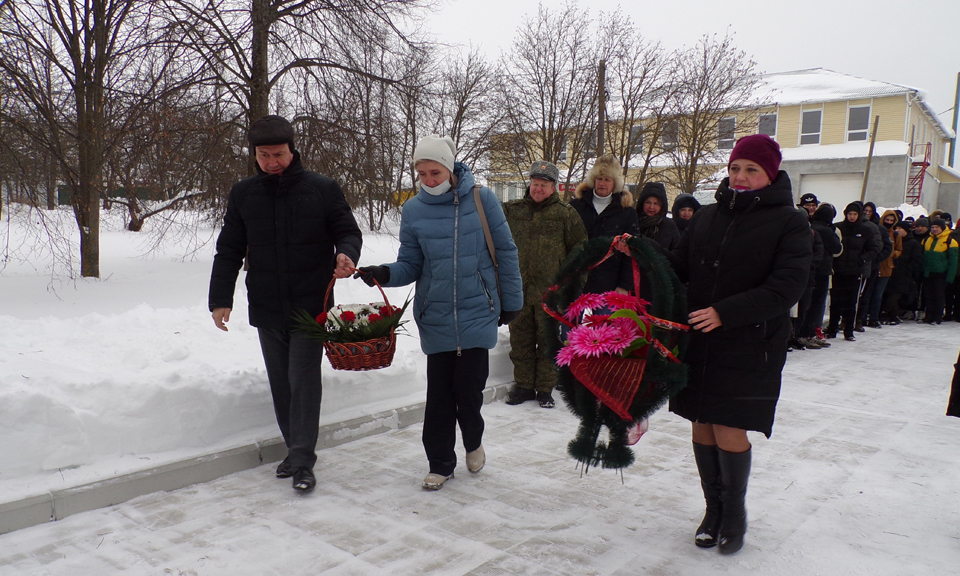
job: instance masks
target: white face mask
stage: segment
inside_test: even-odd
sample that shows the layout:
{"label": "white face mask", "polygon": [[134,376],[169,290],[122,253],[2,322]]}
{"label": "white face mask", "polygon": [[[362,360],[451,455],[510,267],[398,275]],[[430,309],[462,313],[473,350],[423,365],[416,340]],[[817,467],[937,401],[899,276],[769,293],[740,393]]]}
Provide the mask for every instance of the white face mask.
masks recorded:
{"label": "white face mask", "polygon": [[449,180],[447,180],[438,185],[434,187],[429,187],[422,183],[421,184],[421,188],[429,194],[434,196],[438,196],[443,194],[447,192],[451,188],[451,184]]}

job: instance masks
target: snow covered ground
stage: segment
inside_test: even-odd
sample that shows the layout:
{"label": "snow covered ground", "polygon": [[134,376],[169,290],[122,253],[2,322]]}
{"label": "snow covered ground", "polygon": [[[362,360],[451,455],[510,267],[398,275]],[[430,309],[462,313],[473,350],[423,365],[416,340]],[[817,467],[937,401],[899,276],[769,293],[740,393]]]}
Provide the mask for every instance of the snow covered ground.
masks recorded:
{"label": "snow covered ground", "polygon": [[[597,469],[582,477],[564,451],[577,422],[562,406],[552,410],[496,403],[486,406],[488,466],[476,477],[463,470],[438,494],[418,488],[426,469],[417,426],[362,439],[320,452],[317,492],[301,498],[266,465],[182,490],[145,496],[126,503],[0,536],[0,574],[421,574],[710,574],[863,575],[953,574],[960,563],[960,451],[960,420],[943,416],[960,338],[960,324],[946,323],[939,327],[911,324],[868,331],[854,343],[837,342],[830,349],[792,352],[785,368],[783,393],[772,440],[754,434],[754,469],[748,499],[751,521],[746,549],[730,559],[692,545],[692,533],[703,510],[686,422],[663,410],[653,417],[650,431],[635,448],[638,462],[623,477]],[[83,483],[277,435],[255,333],[247,324],[242,288],[229,334],[214,329],[205,305],[212,246],[184,260],[182,245],[144,259],[140,237],[114,226],[103,233],[103,280],[57,285],[36,261],[6,260],[0,284],[0,501]],[[394,367],[370,373],[325,372],[323,424],[423,401],[424,360],[415,337],[401,339]],[[388,261],[397,249],[392,236],[366,236],[364,263]],[[340,301],[366,301],[377,296],[358,281],[347,281]],[[492,358],[492,384],[509,380],[509,362],[502,346]],[[16,221],[2,231],[16,237],[26,232]],[[407,290],[397,288],[388,297],[402,303]]]}

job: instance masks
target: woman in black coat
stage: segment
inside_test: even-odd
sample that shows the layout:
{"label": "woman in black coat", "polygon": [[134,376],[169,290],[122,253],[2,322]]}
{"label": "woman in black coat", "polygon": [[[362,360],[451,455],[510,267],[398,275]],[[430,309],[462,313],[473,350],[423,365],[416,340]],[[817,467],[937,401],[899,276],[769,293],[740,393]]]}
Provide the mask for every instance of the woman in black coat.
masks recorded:
{"label": "woman in black coat", "polygon": [[689,321],[693,330],[685,361],[689,367],[688,386],[670,400],[670,410],[691,421],[694,453],[706,502],[706,513],[696,535],[696,544],[702,548],[719,544],[721,553],[732,553],[741,549],[746,528],[745,494],[750,471],[751,449],[747,429],[771,435],[790,329],[789,309],[797,303],[807,284],[812,248],[812,237],[806,214],[795,208],[788,174],[778,170],[781,158],[778,144],[766,135],[752,135],[740,139],[731,153],[727,179],[722,181],[715,196],[718,202],[704,207],[695,214],[671,257],[680,278],[688,282]]}
{"label": "woman in black coat", "polygon": [[684,232],[691,218],[702,207],[699,202],[692,194],[682,193],[675,198],[672,209],[673,221],[681,234]]}
{"label": "woman in black coat", "polygon": [[[598,237],[614,237],[624,233],[635,235],[639,232],[637,211],[633,207],[633,194],[623,190],[624,180],[621,166],[613,155],[605,155],[598,159],[588,173],[585,181],[578,186],[570,203],[580,215],[590,239]],[[634,288],[631,259],[619,252],[615,252],[612,256],[589,273],[583,292],[588,293],[601,293],[614,290],[626,294]]]}
{"label": "woman in black coat", "polygon": [[679,241],[680,233],[677,224],[671,219],[667,217],[668,205],[665,186],[659,182],[648,182],[643,187],[637,199],[640,234],[656,241],[667,250],[672,250]]}

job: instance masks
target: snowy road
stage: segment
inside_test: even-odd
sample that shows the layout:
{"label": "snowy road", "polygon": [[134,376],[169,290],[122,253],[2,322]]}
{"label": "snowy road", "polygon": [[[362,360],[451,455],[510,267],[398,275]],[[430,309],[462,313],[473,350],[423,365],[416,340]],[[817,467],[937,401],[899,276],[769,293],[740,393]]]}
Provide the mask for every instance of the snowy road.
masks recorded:
{"label": "snowy road", "polygon": [[748,495],[750,526],[744,551],[730,558],[694,547],[692,535],[703,510],[686,422],[663,410],[653,417],[650,431],[635,448],[638,462],[621,476],[596,469],[582,477],[564,451],[577,422],[565,409],[543,410],[530,403],[514,408],[499,402],[485,407],[488,465],[475,476],[460,466],[456,477],[437,493],[421,491],[419,483],[426,470],[417,426],[359,440],[319,453],[317,491],[303,498],[292,492],[288,480],[276,480],[269,465],[177,491],[145,496],[127,503],[0,536],[0,574],[98,576],[122,573],[144,575],[450,574],[613,575],[938,575],[955,574],[960,561],[960,420],[943,416],[960,338],[960,323],[935,327],[912,324],[867,331],[856,343],[835,342],[831,349],[790,353],[773,439],[754,434],[754,471]]}

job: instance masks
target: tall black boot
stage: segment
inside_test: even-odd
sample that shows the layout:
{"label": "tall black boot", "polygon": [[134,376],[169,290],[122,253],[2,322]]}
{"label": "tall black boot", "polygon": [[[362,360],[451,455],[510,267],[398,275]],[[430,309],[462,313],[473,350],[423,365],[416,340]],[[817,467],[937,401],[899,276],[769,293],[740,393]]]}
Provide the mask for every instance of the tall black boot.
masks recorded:
{"label": "tall black boot", "polygon": [[735,553],[742,548],[747,525],[747,518],[745,506],[745,498],[751,465],[751,449],[741,453],[728,452],[718,448],[721,483],[722,519],[720,531],[719,546],[720,552],[726,554]]}
{"label": "tall black boot", "polygon": [[709,548],[717,545],[717,539],[721,524],[721,512],[722,508],[721,495],[721,477],[718,449],[717,445],[704,445],[693,442],[693,451],[701,481],[701,485],[706,505],[706,511],[702,521],[696,532],[695,543],[698,547]]}

